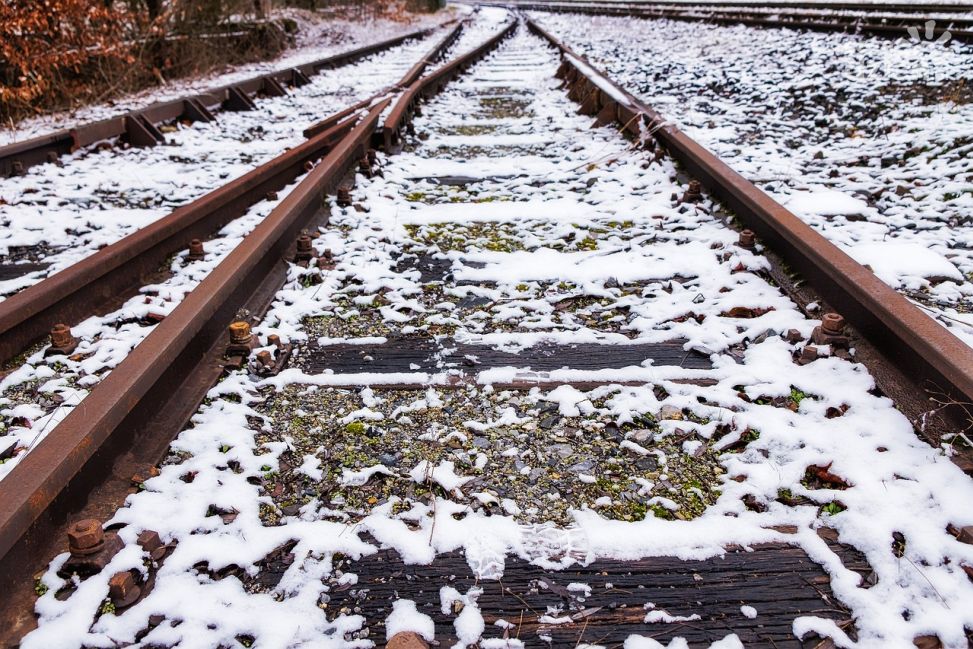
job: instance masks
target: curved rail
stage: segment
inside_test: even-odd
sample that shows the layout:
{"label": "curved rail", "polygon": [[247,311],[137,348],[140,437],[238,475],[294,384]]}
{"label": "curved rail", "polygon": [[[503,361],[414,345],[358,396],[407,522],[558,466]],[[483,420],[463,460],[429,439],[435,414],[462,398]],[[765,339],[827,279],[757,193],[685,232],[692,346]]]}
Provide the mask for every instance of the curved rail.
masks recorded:
{"label": "curved rail", "polygon": [[[73,324],[133,296],[149,275],[156,272],[169,256],[187,247],[192,239],[203,239],[239,216],[269,193],[280,190],[304,172],[305,166],[322,157],[349,131],[354,121],[353,116],[391,90],[387,89],[381,93],[329,117],[318,124],[306,142],[289,150],[223,186],[210,192],[64,270],[24,290],[0,303],[0,362],[10,361],[36,340],[42,339],[55,323]],[[459,23],[407,72],[393,88],[411,84],[457,37],[464,24]]]}
{"label": "curved rail", "polygon": [[415,113],[419,101],[423,98],[439,92],[443,86],[460,74],[489,51],[496,47],[500,42],[512,34],[518,23],[514,21],[497,34],[467,54],[439,68],[411,84],[397,101],[383,124],[384,150],[391,151],[399,144],[402,129],[408,124]]}

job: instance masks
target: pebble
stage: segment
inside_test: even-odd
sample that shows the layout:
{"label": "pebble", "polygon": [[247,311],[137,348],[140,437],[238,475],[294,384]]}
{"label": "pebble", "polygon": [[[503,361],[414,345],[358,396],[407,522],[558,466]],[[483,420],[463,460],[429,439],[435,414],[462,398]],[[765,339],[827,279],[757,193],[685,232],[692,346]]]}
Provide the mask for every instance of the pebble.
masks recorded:
{"label": "pebble", "polygon": [[659,416],[660,419],[674,419],[679,420],[683,419],[683,415],[682,410],[671,405],[666,404],[660,409]]}
{"label": "pebble", "polygon": [[592,470],[596,464],[594,460],[585,460],[571,466],[568,470],[575,473],[581,473]]}
{"label": "pebble", "polygon": [[551,447],[552,452],[553,451],[562,458],[567,458],[574,454],[574,449],[571,445],[567,444],[558,444]]}
{"label": "pebble", "polygon": [[556,426],[560,419],[560,415],[552,415],[542,418],[539,423],[539,427],[545,430],[548,430]]}

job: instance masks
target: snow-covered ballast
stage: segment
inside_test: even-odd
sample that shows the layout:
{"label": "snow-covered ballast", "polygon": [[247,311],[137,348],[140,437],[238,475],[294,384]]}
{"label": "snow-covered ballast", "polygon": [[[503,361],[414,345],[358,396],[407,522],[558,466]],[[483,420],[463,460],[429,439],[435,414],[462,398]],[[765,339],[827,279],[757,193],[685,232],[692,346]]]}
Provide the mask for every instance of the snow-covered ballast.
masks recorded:
{"label": "snow-covered ballast", "polygon": [[942,404],[947,404],[938,414],[958,423],[967,415],[961,404],[973,402],[973,350],[874,274],[827,239],[657,112],[621,87],[530,18],[527,27],[559,50],[563,60],[557,76],[566,82],[570,98],[580,104],[580,113],[596,116],[596,126],[617,122],[625,133],[644,146],[661,146],[758,236],[761,242],[785,259],[788,265],[805,277],[819,294],[835,309],[841,313],[882,356],[884,360]]}

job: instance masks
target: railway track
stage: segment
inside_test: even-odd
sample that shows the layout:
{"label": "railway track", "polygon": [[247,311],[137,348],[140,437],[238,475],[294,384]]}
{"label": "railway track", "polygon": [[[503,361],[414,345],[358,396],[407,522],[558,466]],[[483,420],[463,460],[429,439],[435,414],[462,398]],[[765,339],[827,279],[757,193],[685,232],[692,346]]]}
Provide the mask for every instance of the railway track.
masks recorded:
{"label": "railway track", "polygon": [[[351,127],[350,118],[395,88],[410,86],[424,69],[454,43],[461,33],[462,24],[449,30],[418,58],[400,79],[371,94],[348,109],[341,110],[314,124],[305,131],[308,139],[226,184],[220,186],[114,243],[104,246],[80,262],[9,298],[0,305],[0,360],[7,361],[22,353],[31,345],[47,335],[52,322],[74,325],[91,315],[117,308],[151,280],[157,280],[165,261],[174,254],[186,251],[192,239],[203,244],[214,233],[258,204],[271,204],[278,199],[274,197],[332,147]],[[45,203],[49,199],[42,194],[34,205]],[[276,146],[284,149],[285,142]],[[17,269],[16,264],[6,270]]]}
{"label": "railway track", "polygon": [[[713,642],[734,634],[749,646],[784,646],[827,636],[895,644],[934,624],[942,642],[955,646],[973,626],[961,613],[942,621],[926,580],[934,580],[956,606],[964,602],[972,520],[962,506],[972,487],[952,459],[917,440],[908,419],[872,390],[876,379],[887,393],[921,395],[926,381],[958,402],[971,398],[971,350],[711,155],[534,23],[509,22],[473,49],[308,133],[328,141],[322,158],[181,300],[0,483],[0,546],[7,641],[34,627],[34,598],[41,623],[22,646],[49,646],[53,638],[126,644],[290,646],[320,639],[381,642],[385,631],[410,630],[481,646],[618,644],[631,635]],[[811,280],[814,296],[791,291],[780,259]],[[799,308],[814,298],[844,315],[812,320]],[[902,574],[896,553],[927,570]],[[325,201],[356,169],[355,186]],[[726,226],[730,211],[749,229],[739,233]],[[855,359],[869,359],[874,378]]]}
{"label": "railway track", "polygon": [[164,142],[165,136],[159,126],[179,121],[194,122],[212,122],[219,111],[245,111],[253,109],[255,98],[284,96],[289,88],[297,88],[311,83],[311,78],[325,71],[348,65],[416,39],[424,38],[435,32],[436,27],[420,30],[296,66],[260,75],[231,84],[212,89],[204,93],[158,103],[107,119],[79,125],[22,141],[0,146],[0,178],[21,175],[29,168],[41,164],[56,163],[61,156],[104,142],[120,140],[132,146],[156,146]]}
{"label": "railway track", "polygon": [[672,20],[712,22],[718,24],[738,24],[775,28],[791,28],[816,31],[840,31],[894,37],[909,37],[910,30],[918,30],[915,37],[932,41],[940,38],[973,41],[973,16],[968,5],[888,5],[853,3],[818,3],[796,4],[789,3],[647,2],[590,2],[581,0],[551,1],[512,0],[509,5],[524,10],[615,16],[629,16],[649,19],[660,18]]}
{"label": "railway track", "polygon": [[[6,182],[4,220],[8,227],[1,240],[11,253],[0,260],[0,278],[5,296],[21,290],[141,228],[154,223],[174,207],[190,213],[203,202],[210,210],[226,201],[214,200],[212,192],[237,175],[240,183],[256,185],[247,201],[241,201],[223,212],[241,211],[284,185],[304,163],[298,154],[312,149],[292,127],[291,121],[310,123],[346,105],[348,101],[371,97],[404,80],[409,81],[417,75],[424,59],[447,45],[459,32],[455,29],[386,48],[380,53],[341,69],[354,81],[350,82],[340,74],[315,77],[313,82],[291,91],[286,95],[258,100],[249,111],[223,113],[214,123],[161,125],[167,141],[153,147],[108,146],[108,142],[84,149],[61,162],[62,166],[46,165]],[[35,224],[39,208],[49,216],[47,223]],[[274,170],[282,171],[273,183],[261,182]],[[289,149],[301,149],[289,157],[280,155]],[[158,259],[150,257],[147,264],[158,266]],[[202,227],[194,237],[210,233]],[[263,168],[243,177],[261,163]],[[20,260],[27,254],[31,259],[25,264]]]}

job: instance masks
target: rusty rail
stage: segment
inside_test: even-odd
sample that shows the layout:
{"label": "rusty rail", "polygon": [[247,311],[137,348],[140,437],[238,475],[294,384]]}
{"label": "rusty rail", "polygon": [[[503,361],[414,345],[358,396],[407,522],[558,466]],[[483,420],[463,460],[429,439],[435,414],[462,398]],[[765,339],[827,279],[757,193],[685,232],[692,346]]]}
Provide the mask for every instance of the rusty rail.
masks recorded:
{"label": "rusty rail", "polygon": [[[104,517],[125,499],[132,474],[149,470],[164,454],[173,436],[183,427],[223,370],[226,328],[245,309],[254,320],[263,313],[286,278],[289,259],[294,258],[295,241],[301,230],[327,221],[325,195],[335,189],[352,166],[363,158],[377,135],[380,116],[392,103],[391,96],[374,105],[255,229],[123,361],[0,482],[0,645],[14,644],[35,622],[31,610],[23,605],[33,595],[33,576],[59,549],[68,518],[82,511],[89,516]],[[460,58],[467,63],[486,53],[482,46]]]}
{"label": "rusty rail", "polygon": [[244,213],[250,206],[284,187],[305,171],[305,166],[326,154],[350,129],[354,120],[347,118],[322,133],[145,227],[102,249],[75,264],[0,302],[0,362],[9,361],[34,342],[43,338],[55,323],[74,324],[93,314],[119,304],[136,292],[170,255],[187,248],[192,239],[202,239]]}
{"label": "rusty rail", "polygon": [[123,137],[134,146],[153,146],[163,139],[155,125],[182,119],[193,121],[214,121],[213,110],[251,110],[254,106],[252,97],[260,93],[277,97],[286,93],[285,86],[298,87],[310,83],[309,78],[323,70],[349,64],[416,38],[422,38],[434,32],[440,25],[417,31],[296,66],[264,74],[182,98],[161,102],[117,116],[44,135],[0,147],[0,178],[22,174],[29,167],[48,162],[55,163],[60,156],[101,141]]}
{"label": "rusty rail", "polygon": [[115,458],[143,451],[139,446],[162,449],[190,416],[219,374],[220,345],[228,325],[242,307],[259,313],[285,279],[288,252],[300,231],[326,215],[323,209],[326,193],[335,189],[344,174],[365,155],[380,115],[391,100],[386,100],[375,106],[200,285],[128,355],[97,387],[22,460],[0,484],[0,594],[13,593],[31,580],[24,567],[34,555],[32,546],[50,537],[52,528],[100,482],[112,478]]}
{"label": "rusty rail", "polygon": [[439,59],[445,51],[458,37],[465,25],[465,21],[461,21],[438,43],[424,56],[412,66],[408,72],[394,85],[386,88],[359,102],[309,127],[303,131],[303,135],[309,138],[330,128],[336,123],[346,117],[365,109],[395,90],[409,86],[420,77],[423,71],[432,63]]}
{"label": "rusty rail", "polygon": [[943,398],[962,404],[973,403],[973,350],[868,270],[675,126],[666,122],[659,113],[617,85],[587,61],[532,20],[527,20],[529,29],[560,50],[563,59],[559,74],[570,87],[571,97],[581,104],[581,112],[596,116],[597,124],[618,123],[631,137],[640,138],[649,134],[712,193],[794,269],[803,275],[824,298],[853,324],[890,364]]}
{"label": "rusty rail", "polygon": [[[818,5],[790,6],[773,5],[779,9],[771,15],[742,11],[737,7],[756,8],[758,4],[696,3],[681,5],[662,2],[648,2],[637,5],[607,2],[595,3],[534,0],[508,0],[504,2],[480,2],[479,4],[512,7],[523,10],[579,14],[634,17],[646,19],[660,18],[684,21],[708,22],[726,25],[740,24],[758,27],[804,29],[812,31],[861,33],[887,37],[908,37],[907,28],[913,26],[923,28],[928,13],[940,13],[940,8],[928,5],[922,6],[895,5],[913,15],[894,20],[839,14],[828,16],[801,11]],[[935,39],[948,32],[953,40],[973,42],[973,18],[956,16],[931,29]],[[844,7],[839,3],[830,3],[838,10],[854,7],[858,10],[864,5],[855,4]],[[963,11],[957,5],[947,5],[951,12]],[[873,9],[886,10],[884,6],[872,5]],[[964,11],[971,12],[973,8],[966,7]]]}
{"label": "rusty rail", "polygon": [[479,60],[506,38],[512,34],[518,25],[518,21],[513,21],[501,31],[474,49],[412,83],[398,99],[383,124],[383,133],[384,151],[391,152],[400,143],[402,130],[410,124],[419,102],[424,98],[437,93],[449,82]]}
{"label": "rusty rail", "polygon": [[[310,139],[223,186],[175,210],[170,214],[0,303],[0,363],[7,362],[43,336],[57,323],[75,324],[88,316],[118,305],[136,292],[169,256],[187,247],[192,239],[203,239],[240,215],[269,193],[278,191],[303,173],[305,165],[323,156],[351,128],[352,116],[374,104],[386,92],[331,115],[304,133]],[[414,65],[393,88],[411,84],[457,37],[463,27],[460,22],[428,53]]]}

